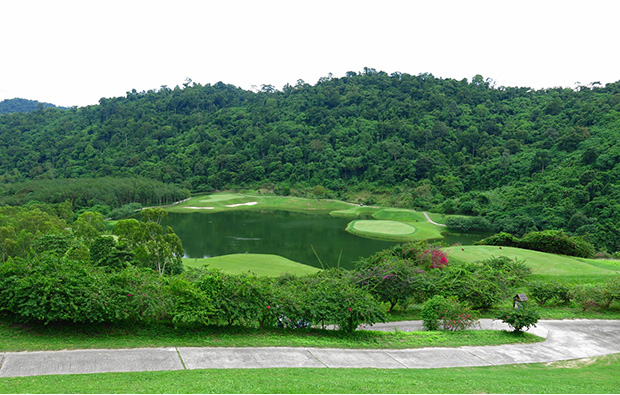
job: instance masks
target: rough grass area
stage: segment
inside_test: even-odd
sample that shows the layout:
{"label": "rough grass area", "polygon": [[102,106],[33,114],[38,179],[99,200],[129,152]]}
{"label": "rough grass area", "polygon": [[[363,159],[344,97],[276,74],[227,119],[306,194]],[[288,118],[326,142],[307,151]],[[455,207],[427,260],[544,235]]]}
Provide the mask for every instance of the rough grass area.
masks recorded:
{"label": "rough grass area", "polygon": [[451,260],[458,261],[463,261],[467,262],[480,261],[495,256],[506,256],[512,259],[522,260],[527,265],[532,268],[534,274],[540,275],[563,276],[574,276],[607,275],[615,274],[620,268],[615,261],[605,262],[552,254],[536,251],[510,247],[486,246],[453,246],[445,249]]}
{"label": "rough grass area", "polygon": [[425,394],[472,393],[617,393],[620,386],[620,354],[560,362],[486,367],[427,369],[330,369],[324,368],[302,369],[252,369],[194,370],[68,375],[6,378],[0,379],[0,392],[5,393],[248,393],[369,393],[418,393]]}
{"label": "rough grass area", "polygon": [[237,274],[250,272],[260,276],[277,277],[284,273],[299,275],[305,275],[315,273],[321,269],[290,260],[281,256],[268,254],[232,254],[215,257],[207,258],[183,258],[184,265],[188,267],[201,267],[206,265],[210,268],[218,269],[229,274]]}

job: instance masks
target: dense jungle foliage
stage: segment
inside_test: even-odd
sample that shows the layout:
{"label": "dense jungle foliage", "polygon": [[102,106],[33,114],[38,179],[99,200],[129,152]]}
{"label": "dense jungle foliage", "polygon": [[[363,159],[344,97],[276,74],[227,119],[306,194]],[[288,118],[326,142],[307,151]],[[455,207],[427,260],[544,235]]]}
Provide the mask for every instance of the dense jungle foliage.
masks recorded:
{"label": "dense jungle foliage", "polygon": [[31,112],[44,109],[45,108],[55,108],[64,109],[64,107],[56,106],[50,103],[39,102],[35,100],[30,100],[18,98],[8,99],[0,101],[0,114],[5,114],[19,112]]}
{"label": "dense jungle foliage", "polygon": [[259,92],[246,91],[227,84],[202,85],[187,81],[183,86],[142,92],[130,91],[125,97],[101,99],[99,105],[64,110],[43,109],[27,114],[0,115],[0,195],[8,196],[16,192],[13,183],[39,179],[52,180],[109,177],[141,177],[177,185],[197,193],[229,188],[269,188],[278,193],[310,189],[318,185],[326,188],[326,196],[350,199],[369,191],[369,199],[390,205],[483,217],[477,224],[520,236],[534,230],[553,229],[586,236],[599,248],[612,252],[620,250],[620,165],[620,140],[620,83],[540,90],[521,87],[498,87],[478,74],[470,80],[439,79],[429,74],[386,73],[368,68],[361,72],[350,72],[342,78],[325,77],[312,86],[301,80],[280,90],[265,84]]}

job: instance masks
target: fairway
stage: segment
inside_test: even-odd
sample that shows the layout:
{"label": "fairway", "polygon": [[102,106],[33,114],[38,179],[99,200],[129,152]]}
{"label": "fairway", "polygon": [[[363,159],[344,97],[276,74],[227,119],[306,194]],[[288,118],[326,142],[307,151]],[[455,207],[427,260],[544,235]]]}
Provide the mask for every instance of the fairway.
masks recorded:
{"label": "fairway", "polygon": [[610,264],[609,267],[599,267],[602,265],[588,262],[594,260],[583,260],[579,258],[567,256],[551,254],[542,252],[511,247],[485,246],[453,246],[445,249],[451,259],[456,261],[471,262],[484,260],[492,257],[503,256],[524,261],[525,264],[532,268],[533,274],[560,276],[601,275],[611,275],[616,273],[620,268]]}
{"label": "fairway", "polygon": [[166,210],[174,212],[191,212],[203,210],[208,208],[210,212],[215,212],[237,210],[272,210],[324,212],[327,213],[336,210],[348,209],[352,206],[347,203],[340,201],[325,199],[318,200],[306,198],[256,195],[248,195],[237,193],[224,193],[196,196],[172,206],[166,208]]}
{"label": "fairway", "polygon": [[215,257],[194,259],[195,258],[183,258],[183,264],[188,267],[194,267],[198,268],[206,265],[210,268],[222,270],[225,273],[231,274],[252,273],[261,276],[276,277],[284,273],[299,275],[305,275],[315,273],[321,269],[307,265],[292,261],[286,258],[277,255],[263,254],[232,254]]}
{"label": "fairway", "polygon": [[412,210],[395,208],[385,208],[373,214],[372,217],[381,220],[392,220],[414,222],[427,222],[426,218],[422,212]]}

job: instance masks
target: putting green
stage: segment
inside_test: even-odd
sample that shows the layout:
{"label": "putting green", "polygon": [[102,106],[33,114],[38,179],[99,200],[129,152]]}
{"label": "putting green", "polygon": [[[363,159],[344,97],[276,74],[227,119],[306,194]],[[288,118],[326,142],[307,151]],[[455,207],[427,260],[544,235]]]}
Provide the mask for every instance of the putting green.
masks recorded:
{"label": "putting green", "polygon": [[348,223],[346,230],[351,233],[356,235],[373,238],[395,240],[411,240],[417,229],[412,225],[407,223],[385,220],[356,220]]}

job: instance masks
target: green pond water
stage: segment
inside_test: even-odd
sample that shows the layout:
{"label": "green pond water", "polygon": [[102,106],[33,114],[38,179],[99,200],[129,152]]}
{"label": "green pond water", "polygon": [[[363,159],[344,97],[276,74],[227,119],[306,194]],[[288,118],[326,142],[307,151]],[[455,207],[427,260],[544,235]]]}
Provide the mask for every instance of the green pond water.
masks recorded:
{"label": "green pond water", "polygon": [[[311,214],[280,211],[262,211],[246,210],[217,213],[170,213],[163,224],[172,227],[183,242],[186,257],[193,258],[211,257],[236,253],[256,253],[280,255],[294,261],[321,268],[317,255],[326,267],[336,267],[340,260],[340,267],[351,269],[359,258],[371,255],[397,243],[364,238],[352,235],[344,230],[350,218],[335,218],[325,214]],[[451,235],[443,241],[449,245],[457,242],[468,244],[483,237],[479,235]]]}

